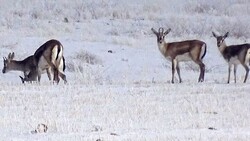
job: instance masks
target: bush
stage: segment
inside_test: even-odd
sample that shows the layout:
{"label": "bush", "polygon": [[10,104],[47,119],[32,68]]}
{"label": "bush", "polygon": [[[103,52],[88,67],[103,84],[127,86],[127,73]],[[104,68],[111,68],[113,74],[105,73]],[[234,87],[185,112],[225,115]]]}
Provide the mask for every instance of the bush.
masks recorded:
{"label": "bush", "polygon": [[73,56],[68,59],[69,61],[65,60],[67,61],[66,64],[67,70],[71,72],[75,72],[75,71],[79,72],[83,72],[84,70],[84,65],[90,64],[91,65],[98,65],[102,64],[101,58],[100,60],[97,56],[86,51],[81,51],[79,52],[78,52]]}

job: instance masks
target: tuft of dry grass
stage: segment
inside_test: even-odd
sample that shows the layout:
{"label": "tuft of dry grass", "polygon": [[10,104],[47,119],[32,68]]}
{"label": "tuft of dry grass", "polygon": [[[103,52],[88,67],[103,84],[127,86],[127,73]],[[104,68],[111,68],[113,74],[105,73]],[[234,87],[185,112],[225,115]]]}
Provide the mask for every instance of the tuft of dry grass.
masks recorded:
{"label": "tuft of dry grass", "polygon": [[69,61],[66,62],[66,67],[68,71],[73,72],[77,71],[78,72],[83,72],[84,70],[84,64],[97,65],[98,65],[102,64],[102,60],[100,59],[95,55],[89,52],[83,50],[78,52],[74,55],[75,56],[70,57]]}
{"label": "tuft of dry grass", "polygon": [[97,56],[89,52],[85,51],[81,51],[77,53],[76,52],[75,59],[79,60],[83,63],[87,63],[93,65],[97,64],[101,64],[102,62]]}

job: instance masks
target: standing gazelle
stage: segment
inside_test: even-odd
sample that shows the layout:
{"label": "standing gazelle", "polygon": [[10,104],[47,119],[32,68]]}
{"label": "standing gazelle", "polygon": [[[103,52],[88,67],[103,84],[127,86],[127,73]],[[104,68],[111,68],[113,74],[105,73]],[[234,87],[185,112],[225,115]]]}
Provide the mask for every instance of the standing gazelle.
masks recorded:
{"label": "standing gazelle", "polygon": [[188,40],[184,41],[167,43],[164,39],[167,34],[172,30],[170,29],[166,30],[165,33],[163,28],[159,28],[158,32],[152,28],[151,29],[153,32],[157,37],[157,39],[158,47],[160,51],[164,56],[166,59],[171,60],[172,64],[172,81],[170,82],[174,83],[174,78],[175,70],[177,70],[177,73],[179,77],[179,81],[181,84],[182,80],[180,74],[179,62],[184,61],[192,61],[199,65],[200,69],[200,73],[199,77],[198,82],[203,82],[204,80],[205,70],[205,66],[202,60],[204,57],[206,53],[206,43],[202,41],[196,40]]}
{"label": "standing gazelle", "polygon": [[227,61],[228,65],[228,79],[227,83],[230,83],[230,79],[231,69],[233,65],[234,67],[234,80],[236,84],[236,77],[237,65],[240,64],[245,68],[246,72],[245,77],[243,82],[245,83],[247,79],[249,71],[249,67],[248,66],[250,62],[250,44],[245,44],[233,45],[227,46],[225,42],[225,40],[228,36],[229,32],[227,32],[224,36],[220,36],[212,32],[213,36],[215,37],[217,41],[217,45],[221,54],[222,54],[223,58]]}
{"label": "standing gazelle", "polygon": [[[28,75],[24,75],[24,77],[20,76],[19,76],[21,79],[22,83],[28,82],[37,81],[38,76],[38,72],[36,67],[36,69],[31,71],[30,72]],[[60,60],[58,71],[59,69],[61,72],[61,69],[64,73],[65,69],[65,60],[63,56],[63,59]],[[51,67],[50,67],[46,69],[47,74],[49,78],[50,81],[51,79],[51,73],[50,75],[51,71]]]}

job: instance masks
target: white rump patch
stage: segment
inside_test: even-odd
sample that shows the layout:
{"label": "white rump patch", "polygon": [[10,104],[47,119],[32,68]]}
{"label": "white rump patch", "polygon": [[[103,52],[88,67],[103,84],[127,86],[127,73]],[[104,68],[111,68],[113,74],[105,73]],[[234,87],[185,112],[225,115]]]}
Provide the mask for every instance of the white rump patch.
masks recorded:
{"label": "white rump patch", "polygon": [[245,63],[246,65],[250,65],[249,62],[250,64],[250,49],[248,49],[246,55],[245,59]]}
{"label": "white rump patch", "polygon": [[64,62],[62,57],[59,61],[58,71],[59,70],[61,72],[63,72]]}
{"label": "white rump patch", "polygon": [[200,56],[200,60],[201,59],[205,52],[206,48],[206,44],[203,44],[201,48]]}
{"label": "white rump patch", "polygon": [[56,59],[58,52],[58,46],[57,45],[53,47],[51,55],[51,62],[54,64],[56,64]]}

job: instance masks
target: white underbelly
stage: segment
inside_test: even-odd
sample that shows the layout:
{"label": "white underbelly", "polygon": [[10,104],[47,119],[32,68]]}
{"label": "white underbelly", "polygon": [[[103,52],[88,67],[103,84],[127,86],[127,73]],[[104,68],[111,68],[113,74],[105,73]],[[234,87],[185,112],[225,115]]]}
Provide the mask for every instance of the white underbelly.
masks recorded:
{"label": "white underbelly", "polygon": [[186,53],[176,56],[176,60],[179,61],[191,61],[192,60],[189,54],[190,53]]}
{"label": "white underbelly", "polygon": [[229,64],[240,64],[240,62],[237,56],[235,57],[231,57],[229,61]]}
{"label": "white underbelly", "polygon": [[40,72],[44,72],[46,69],[50,67],[48,63],[44,57],[42,55],[41,58],[39,60],[38,64],[38,68]]}

